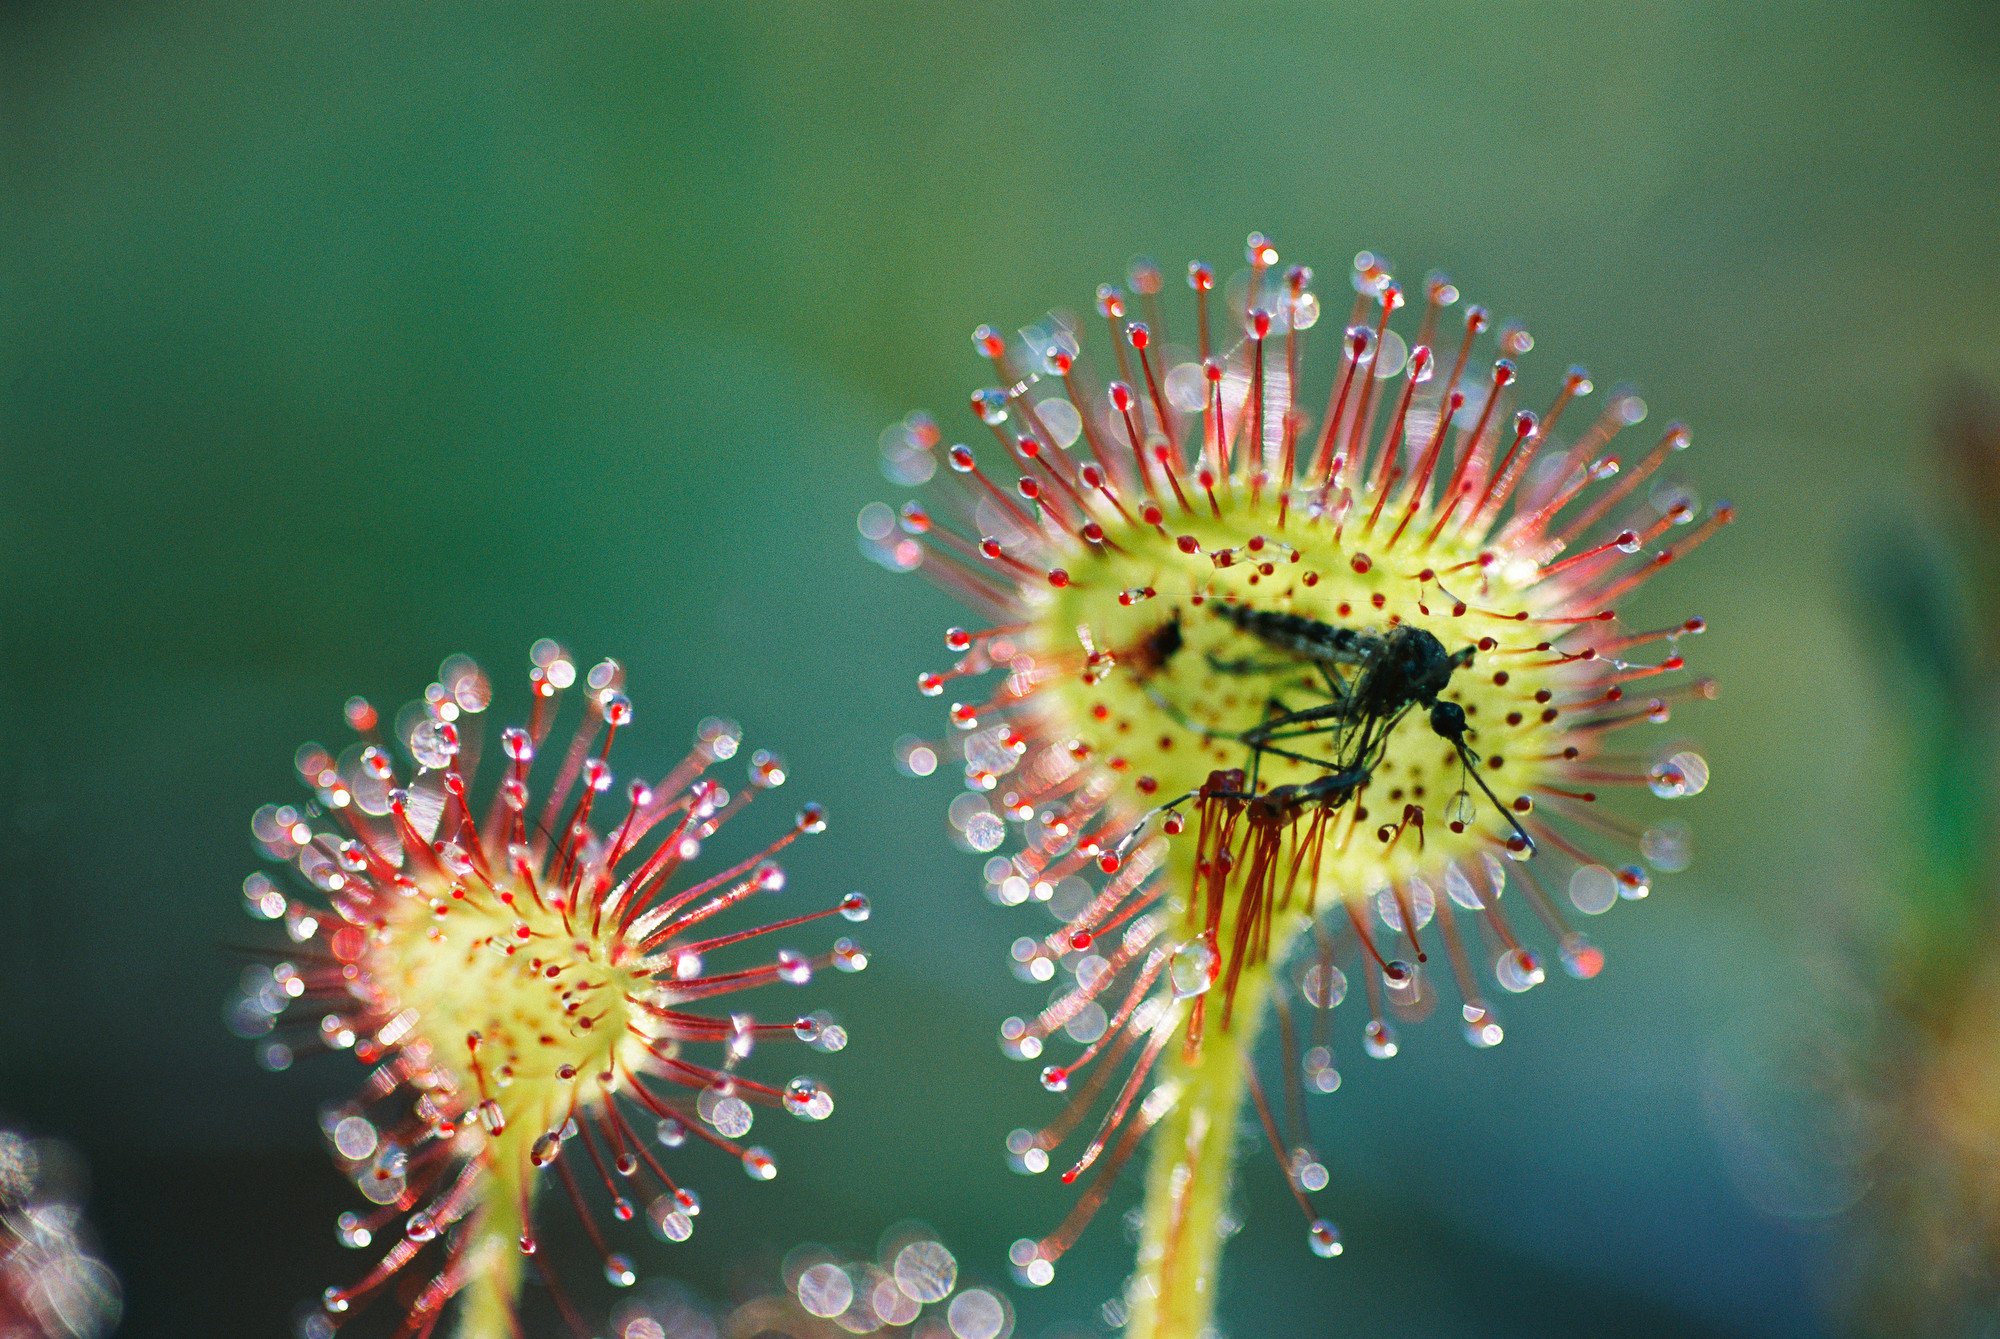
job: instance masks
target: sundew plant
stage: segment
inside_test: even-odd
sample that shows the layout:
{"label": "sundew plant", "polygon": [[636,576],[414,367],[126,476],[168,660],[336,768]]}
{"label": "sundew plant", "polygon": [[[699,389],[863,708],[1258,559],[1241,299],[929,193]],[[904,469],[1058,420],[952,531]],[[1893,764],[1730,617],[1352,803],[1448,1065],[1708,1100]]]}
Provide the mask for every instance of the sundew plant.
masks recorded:
{"label": "sundew plant", "polygon": [[[1324,315],[1312,273],[1252,234],[1243,273],[1225,284],[1207,263],[1188,266],[1189,309],[1167,315],[1162,273],[1148,261],[1097,293],[1094,323],[1057,312],[1009,336],[982,325],[972,338],[994,381],[970,397],[972,442],[946,446],[936,423],[918,414],[884,434],[884,470],[902,484],[935,482],[927,499],[861,513],[863,548],[889,569],[922,573],[965,603],[969,626],[944,632],[949,659],[918,688],[949,703],[947,735],[898,745],[906,771],[963,776],[949,816],[961,846],[987,854],[986,892],[1002,904],[1049,903],[1060,928],[1015,942],[1016,973],[1055,989],[1045,1009],[999,1023],[1007,1053],[1033,1063],[1057,1103],[1044,1127],[1006,1136],[1014,1167],[1079,1185],[1064,1217],[1011,1252],[1021,1282],[1047,1285],[1124,1170],[1147,1146],[1137,1270],[1108,1313],[1134,1339],[1201,1335],[1212,1322],[1233,1171],[1257,1128],[1299,1201],[1307,1250],[1337,1256],[1341,1234],[1314,1197],[1329,1181],[1306,1124],[1306,1095],[1336,1088],[1335,1048],[1351,1035],[1374,1058],[1398,1053],[1398,1027],[1445,1009],[1475,1048],[1503,1040],[1497,999],[1541,984],[1553,960],[1572,978],[1594,977],[1604,961],[1564,908],[1593,917],[1688,863],[1689,830],[1619,792],[1678,799],[1704,789],[1708,765],[1665,729],[1678,704],[1715,695],[1682,659],[1700,617],[1644,628],[1619,617],[1628,598],[1732,519],[1727,505],[1703,515],[1668,471],[1691,437],[1680,423],[1640,436],[1647,406],[1622,388],[1589,409],[1593,378],[1570,367],[1537,410],[1519,402],[1527,329],[1495,321],[1436,273],[1410,291],[1371,253],[1355,258],[1330,384],[1302,383],[1304,346]],[[1267,1078],[1254,1062],[1265,1029],[1277,1031],[1281,1073]],[[1355,981],[1361,1019],[1334,1022]]]}
{"label": "sundew plant", "polygon": [[[489,737],[481,727],[494,693],[485,672],[463,655],[445,660],[439,678],[389,722],[359,697],[345,711],[357,739],[336,751],[307,743],[294,759],[310,801],[260,808],[251,824],[258,843],[313,893],[295,898],[261,872],[243,886],[250,913],[283,924],[291,943],[248,971],[231,1020],[273,1070],[307,1050],[350,1051],[365,1071],[355,1099],[323,1113],[326,1142],[366,1204],[340,1217],[339,1237],[370,1263],[329,1288],[299,1326],[304,1339],[324,1339],[385,1294],[400,1317],[396,1335],[430,1336],[448,1317],[460,1339],[503,1339],[523,1333],[519,1307],[525,1274],[539,1273],[572,1334],[595,1335],[540,1252],[546,1190],[569,1204],[615,1287],[632,1287],[642,1269],[611,1234],[640,1215],[662,1242],[686,1240],[703,1205],[689,1182],[734,1164],[754,1183],[777,1177],[776,1155],[751,1139],[758,1107],[817,1123],[833,1113],[834,1096],[816,1076],[754,1077],[768,1050],[786,1046],[814,1061],[845,1046],[846,1032],[829,1013],[784,998],[826,969],[861,971],[867,953],[843,934],[817,955],[792,946],[790,937],[869,917],[861,893],[773,921],[744,916],[740,905],[785,887],[779,852],[827,824],[819,804],[799,808],[761,852],[721,869],[702,869],[702,843],[787,777],[781,757],[756,750],[736,787],[716,775],[738,752],[740,729],[718,718],[699,723],[689,753],[661,779],[618,784],[609,761],[614,738],[636,725],[621,665],[608,659],[583,672],[565,649],[547,640],[532,648],[528,718]],[[473,782],[483,753],[498,743],[497,780],[484,794]],[[556,726],[565,695],[582,699],[566,737]]]}

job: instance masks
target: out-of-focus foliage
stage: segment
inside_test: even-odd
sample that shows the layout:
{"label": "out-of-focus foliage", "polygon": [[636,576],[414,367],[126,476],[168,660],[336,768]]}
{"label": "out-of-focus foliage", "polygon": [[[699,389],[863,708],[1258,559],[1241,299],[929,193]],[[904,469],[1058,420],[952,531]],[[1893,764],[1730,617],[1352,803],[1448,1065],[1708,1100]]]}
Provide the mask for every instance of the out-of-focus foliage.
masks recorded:
{"label": "out-of-focus foliage", "polygon": [[2000,741],[2000,411],[1981,384],[1960,379],[1942,393],[1934,430],[1940,486],[1920,522],[1874,546],[1861,564],[1861,623],[1886,633],[1885,690],[1898,702],[1906,746],[1897,874],[1885,869],[1885,903],[1872,910],[1882,952],[1857,959],[1857,974],[1881,999],[1876,1021],[1865,1036],[1849,1038],[1848,1072],[1856,1095],[1869,1105],[1875,1150],[1862,1164],[1870,1185],[1851,1218],[1850,1319],[1861,1332],[1883,1335],[1957,1335],[1989,1327],[2000,1299],[2000,811],[1994,748]]}

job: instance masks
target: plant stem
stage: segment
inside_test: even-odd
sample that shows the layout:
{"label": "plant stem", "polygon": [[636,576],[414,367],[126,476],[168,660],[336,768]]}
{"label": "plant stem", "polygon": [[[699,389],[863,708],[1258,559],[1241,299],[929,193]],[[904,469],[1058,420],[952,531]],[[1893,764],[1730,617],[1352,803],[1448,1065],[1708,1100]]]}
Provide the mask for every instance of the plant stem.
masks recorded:
{"label": "plant stem", "polygon": [[1219,1258],[1224,1240],[1220,1223],[1229,1206],[1240,1111],[1245,1094],[1245,1074],[1262,1020],[1269,983],[1268,967],[1245,970],[1236,992],[1236,1006],[1229,1030],[1219,1027],[1222,1001],[1218,990],[1208,998],[1208,1021],[1198,1057],[1188,1063],[1177,1044],[1159,1082],[1179,1086],[1179,1096],[1172,1110],[1155,1127],[1145,1190],[1137,1273],[1131,1293],[1126,1339],[1196,1339],[1210,1324],[1216,1304]]}
{"label": "plant stem", "polygon": [[[487,1177],[479,1205],[467,1229],[466,1257],[470,1274],[459,1295],[455,1339],[514,1339],[518,1334],[517,1310],[525,1259],[519,1243],[525,1229],[521,1215],[522,1187],[508,1177],[494,1173]],[[501,1137],[495,1167],[520,1167],[528,1164],[509,1144],[518,1138],[511,1129]],[[526,1190],[532,1198],[537,1179],[530,1177]]]}

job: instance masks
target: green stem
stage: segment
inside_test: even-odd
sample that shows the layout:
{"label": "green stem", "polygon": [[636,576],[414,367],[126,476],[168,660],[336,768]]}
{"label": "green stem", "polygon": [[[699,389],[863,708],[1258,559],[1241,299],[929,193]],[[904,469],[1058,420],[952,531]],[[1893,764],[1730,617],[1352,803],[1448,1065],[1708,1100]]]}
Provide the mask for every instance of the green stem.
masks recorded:
{"label": "green stem", "polygon": [[1146,1181],[1137,1274],[1129,1297],[1130,1313],[1125,1339],[1196,1339],[1211,1322],[1216,1302],[1222,1219],[1229,1206],[1240,1112],[1246,1091],[1245,1074],[1261,1024],[1269,982],[1268,967],[1246,970],[1238,984],[1230,1031],[1218,1027],[1223,1001],[1219,990],[1208,996],[1208,1020],[1198,1058],[1187,1063],[1177,1041],[1158,1081],[1180,1088],[1175,1106],[1155,1127]]}
{"label": "green stem", "polygon": [[[515,1339],[519,1332],[516,1317],[526,1257],[519,1246],[525,1227],[522,1220],[522,1186],[511,1177],[489,1172],[478,1205],[467,1227],[469,1278],[459,1293],[455,1339]],[[520,1137],[511,1129],[496,1141],[494,1167],[523,1167],[529,1165],[513,1145]],[[531,1199],[538,1179],[530,1176],[526,1191]]]}

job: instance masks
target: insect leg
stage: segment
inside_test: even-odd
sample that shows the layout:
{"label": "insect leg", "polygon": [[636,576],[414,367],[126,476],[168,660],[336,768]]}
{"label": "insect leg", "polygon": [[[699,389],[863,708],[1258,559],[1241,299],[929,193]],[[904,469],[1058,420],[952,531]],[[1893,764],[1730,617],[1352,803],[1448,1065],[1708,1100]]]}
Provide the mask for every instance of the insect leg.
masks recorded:
{"label": "insect leg", "polygon": [[1334,702],[1268,719],[1237,737],[1243,742],[1254,745],[1266,738],[1279,737],[1275,732],[1292,726],[1309,725],[1315,722],[1330,721],[1335,724],[1297,733],[1301,734],[1320,733],[1327,729],[1351,723],[1349,706],[1344,702]]}
{"label": "insect leg", "polygon": [[1199,736],[1205,741],[1222,740],[1235,741],[1237,736],[1222,732],[1210,730],[1191,721],[1177,708],[1170,703],[1153,688],[1147,685],[1144,690],[1151,703],[1177,725]]}
{"label": "insect leg", "polygon": [[1272,661],[1257,661],[1249,657],[1226,661],[1209,652],[1206,656],[1207,663],[1213,672],[1241,676],[1279,672],[1298,667],[1299,661],[1291,659]]}
{"label": "insect leg", "polygon": [[1254,742],[1238,739],[1257,754],[1268,754],[1307,764],[1322,769],[1333,768],[1335,764],[1324,758],[1318,758],[1276,747],[1264,742]]}

